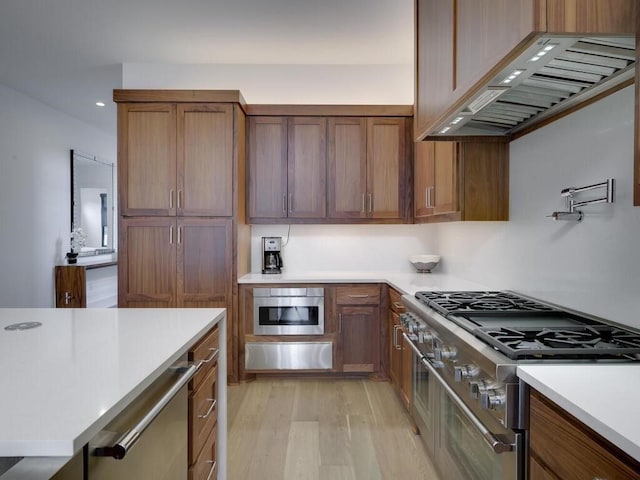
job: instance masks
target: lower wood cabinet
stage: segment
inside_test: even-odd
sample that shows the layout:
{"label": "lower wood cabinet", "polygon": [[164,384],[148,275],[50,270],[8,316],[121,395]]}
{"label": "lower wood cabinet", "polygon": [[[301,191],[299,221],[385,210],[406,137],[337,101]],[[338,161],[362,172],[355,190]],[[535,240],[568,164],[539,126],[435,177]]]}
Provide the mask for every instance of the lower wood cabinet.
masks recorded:
{"label": "lower wood cabinet", "polygon": [[594,479],[621,480],[640,480],[640,463],[632,458],[538,392],[532,389],[530,397],[530,461],[529,476],[530,480],[571,480]]}
{"label": "lower wood cabinet", "polygon": [[231,299],[232,223],[231,219],[217,218],[128,217],[120,220],[119,284],[118,307],[189,307],[228,308]]}
{"label": "lower wood cabinet", "polygon": [[413,383],[413,361],[412,350],[402,335],[404,331],[399,316],[407,310],[401,302],[401,294],[394,289],[389,288],[389,317],[388,322],[390,334],[389,347],[389,372],[392,383],[398,392],[406,408],[409,409],[411,404]]}
{"label": "lower wood cabinet", "polygon": [[189,353],[189,361],[196,363],[202,362],[198,371],[190,383],[188,436],[189,442],[188,454],[189,470],[189,480],[198,480],[215,479],[217,474],[217,403],[218,399],[217,370],[219,339],[219,331],[216,325]]}
{"label": "lower wood cabinet", "polygon": [[113,307],[117,305],[117,265],[114,261],[90,265],[64,265],[55,267],[55,282],[56,308]]}
{"label": "lower wood cabinet", "polygon": [[338,320],[338,358],[336,362],[338,371],[347,372],[375,372],[379,370],[380,361],[379,346],[380,316],[379,312],[380,298],[380,287],[376,285],[366,285],[368,286],[336,287],[336,309]]}

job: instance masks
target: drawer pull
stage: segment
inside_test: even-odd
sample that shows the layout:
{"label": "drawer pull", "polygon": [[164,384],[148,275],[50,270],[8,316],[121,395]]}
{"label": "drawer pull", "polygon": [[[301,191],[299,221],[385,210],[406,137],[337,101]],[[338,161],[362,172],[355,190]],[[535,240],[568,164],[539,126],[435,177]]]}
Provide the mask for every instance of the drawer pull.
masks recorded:
{"label": "drawer pull", "polygon": [[209,460],[205,463],[210,464],[211,464],[211,467],[207,477],[206,476],[206,480],[210,480],[212,475],[216,468],[217,464],[217,462],[212,460]]}
{"label": "drawer pull", "polygon": [[404,307],[404,305],[398,302],[393,302],[393,304],[394,308],[399,309],[403,309]]}
{"label": "drawer pull", "polygon": [[198,418],[203,419],[209,418],[208,417],[214,409],[217,403],[217,400],[212,398],[209,398],[206,400],[211,402],[211,404],[206,414],[202,415],[198,415]]}
{"label": "drawer pull", "polygon": [[367,294],[349,294],[351,295],[347,295],[351,298],[367,298],[370,296]]}
{"label": "drawer pull", "polygon": [[213,361],[217,358],[219,351],[219,349],[215,348],[210,348],[209,350],[212,352],[208,358],[201,361],[201,363],[209,363]]}

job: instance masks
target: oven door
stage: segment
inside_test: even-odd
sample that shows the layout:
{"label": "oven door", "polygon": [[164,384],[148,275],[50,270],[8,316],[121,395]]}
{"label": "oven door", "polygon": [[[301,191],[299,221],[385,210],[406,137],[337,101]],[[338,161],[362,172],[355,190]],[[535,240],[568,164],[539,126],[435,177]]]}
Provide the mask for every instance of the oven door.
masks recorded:
{"label": "oven door", "polygon": [[488,415],[481,419],[468,407],[452,388],[448,386],[442,376],[438,373],[437,364],[423,357],[421,361],[438,385],[434,394],[438,396],[437,407],[437,431],[435,460],[445,479],[488,480],[524,480],[524,437],[522,433],[506,429],[494,422],[490,428],[483,422],[491,419]]}
{"label": "oven door", "polygon": [[299,297],[254,297],[254,335],[324,335],[324,297],[316,296],[301,296]]}

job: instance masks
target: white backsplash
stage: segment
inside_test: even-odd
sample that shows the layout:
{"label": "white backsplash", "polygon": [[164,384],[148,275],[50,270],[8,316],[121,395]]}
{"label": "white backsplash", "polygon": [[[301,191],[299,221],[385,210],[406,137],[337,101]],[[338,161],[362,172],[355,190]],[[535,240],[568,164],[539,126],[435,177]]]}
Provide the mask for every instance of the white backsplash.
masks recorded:
{"label": "white backsplash", "polygon": [[[497,289],[511,289],[640,329],[640,207],[632,207],[633,165],[634,87],[628,88],[511,143],[510,159],[510,220],[506,222],[474,222],[419,225],[292,225],[289,243],[283,250],[284,266],[290,272],[343,270],[412,271],[407,259],[413,253],[435,253],[443,255],[438,270]],[[546,216],[565,207],[559,193],[563,188],[585,186],[601,182],[611,177],[616,179],[615,203],[584,207],[585,218],[582,222],[554,221]],[[261,226],[252,226],[252,272],[260,272],[260,236],[287,236],[287,225]]]}
{"label": "white backsplash", "polygon": [[[477,222],[435,225],[438,249],[447,261],[443,264],[444,271],[497,288],[513,289],[569,307],[640,328],[640,208],[632,206],[633,170],[633,116],[634,94],[633,87],[629,87],[605,99],[519,139],[510,144],[510,222],[482,224]],[[585,217],[582,222],[554,221],[546,216],[557,210],[566,210],[559,191],[567,187],[580,187],[599,183],[612,177],[616,180],[615,203],[591,205],[583,208]]]}
{"label": "white backsplash", "polygon": [[[435,253],[433,233],[419,225],[291,225],[289,239],[282,251],[284,270],[289,273],[302,273],[310,271],[382,271],[410,272],[413,268],[407,260],[410,255],[418,253]],[[261,272],[261,236],[280,236],[286,243],[289,225],[252,225],[252,272]]]}

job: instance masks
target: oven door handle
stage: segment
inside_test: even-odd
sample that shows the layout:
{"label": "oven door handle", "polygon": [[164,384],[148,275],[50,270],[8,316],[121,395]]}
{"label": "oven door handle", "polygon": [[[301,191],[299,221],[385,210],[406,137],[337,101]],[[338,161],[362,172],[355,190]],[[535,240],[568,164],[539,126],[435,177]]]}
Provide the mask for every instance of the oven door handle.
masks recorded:
{"label": "oven door handle", "polygon": [[429,372],[440,384],[445,391],[456,405],[479,431],[494,453],[499,454],[512,451],[516,448],[516,444],[505,443],[499,440],[476,416],[467,406],[454,390],[450,387],[427,358],[420,352],[407,335],[403,332],[403,336],[407,341],[412,349],[418,356]]}

